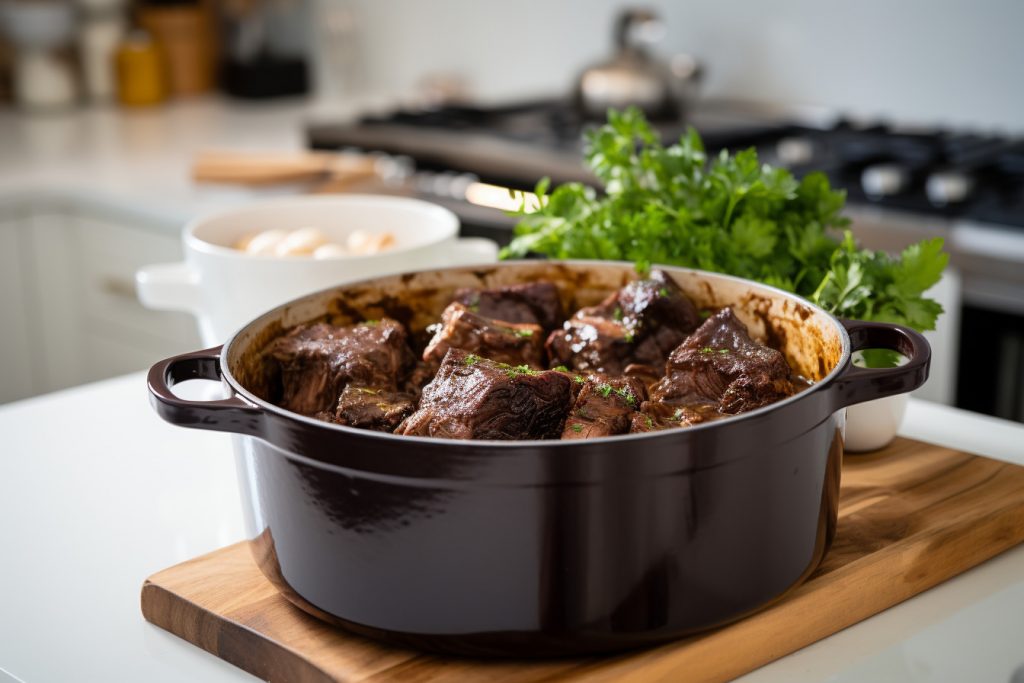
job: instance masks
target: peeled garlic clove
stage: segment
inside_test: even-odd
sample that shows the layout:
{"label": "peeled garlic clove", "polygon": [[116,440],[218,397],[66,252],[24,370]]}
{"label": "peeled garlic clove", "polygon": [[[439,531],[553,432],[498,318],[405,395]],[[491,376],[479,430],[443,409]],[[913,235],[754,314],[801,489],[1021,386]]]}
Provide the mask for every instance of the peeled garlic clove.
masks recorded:
{"label": "peeled garlic clove", "polygon": [[270,255],[274,254],[277,247],[289,234],[283,230],[268,230],[259,233],[252,237],[249,241],[246,248],[246,253],[256,255]]}
{"label": "peeled garlic clove", "polygon": [[395,246],[395,239],[393,233],[371,233],[364,231],[355,231],[348,236],[347,245],[350,253],[363,254],[372,254]]}
{"label": "peeled garlic clove", "polygon": [[374,246],[376,251],[383,251],[391,248],[395,246],[396,242],[394,235],[390,233],[382,233],[377,236]]}
{"label": "peeled garlic clove", "polygon": [[348,253],[345,248],[340,245],[333,243],[327,243],[316,248],[313,253],[313,257],[316,259],[323,259],[340,257],[348,255]]}
{"label": "peeled garlic clove", "polygon": [[324,233],[315,228],[301,228],[290,233],[278,244],[274,253],[279,256],[287,256],[310,255],[319,247],[327,243],[328,239]]}
{"label": "peeled garlic clove", "polygon": [[346,247],[350,253],[360,254],[365,252],[372,237],[370,233],[358,230],[349,234],[346,241]]}

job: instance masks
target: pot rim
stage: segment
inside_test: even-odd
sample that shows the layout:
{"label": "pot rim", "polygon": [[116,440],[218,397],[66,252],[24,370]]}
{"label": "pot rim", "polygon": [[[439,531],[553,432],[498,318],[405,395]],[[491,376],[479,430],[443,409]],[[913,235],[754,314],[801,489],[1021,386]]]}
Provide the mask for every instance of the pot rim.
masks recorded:
{"label": "pot rim", "polygon": [[[282,304],[252,320],[236,332],[224,345],[218,361],[223,379],[240,397],[267,412],[311,427],[364,438],[373,438],[433,446],[445,445],[454,449],[495,448],[506,450],[546,448],[582,448],[608,443],[626,444],[651,439],[678,437],[682,434],[695,436],[720,427],[752,421],[811,397],[826,389],[846,369],[852,354],[850,336],[843,324],[832,314],[801,296],[779,288],[736,276],[680,266],[652,264],[651,268],[693,273],[753,286],[800,303],[825,316],[840,336],[841,352],[838,362],[826,376],[809,387],[787,398],[754,410],[721,419],[681,428],[642,433],[628,433],[581,440],[540,439],[520,440],[450,439],[435,437],[401,435],[334,424],[289,411],[256,396],[242,386],[230,371],[227,362],[235,342],[242,333],[265,319],[277,316],[282,309],[305,299],[350,287],[365,286],[377,280],[396,276],[451,270],[502,267],[528,264],[536,265],[539,261],[518,259],[458,268],[431,268],[375,277],[322,289]],[[548,261],[571,266],[591,267],[603,265],[635,269],[635,264],[623,261],[569,259]]]}

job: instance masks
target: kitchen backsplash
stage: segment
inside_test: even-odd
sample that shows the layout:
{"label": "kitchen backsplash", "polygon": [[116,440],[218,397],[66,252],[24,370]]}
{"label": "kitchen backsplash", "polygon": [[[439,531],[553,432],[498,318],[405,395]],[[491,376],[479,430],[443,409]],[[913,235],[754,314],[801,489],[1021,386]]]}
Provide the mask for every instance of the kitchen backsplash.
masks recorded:
{"label": "kitchen backsplash", "polygon": [[[661,46],[665,52],[692,52],[707,64],[706,94],[774,102],[821,104],[867,115],[884,115],[896,120],[1024,131],[1024,89],[1019,86],[1024,63],[1024,41],[1019,40],[1019,27],[1024,25],[1024,3],[1013,0],[991,0],[981,3],[958,0],[865,0],[854,4],[805,0],[694,2],[655,0],[648,3],[666,19],[668,32]],[[523,0],[511,4],[468,0],[388,0],[318,0],[321,9],[344,7],[357,25],[355,52],[360,80],[374,91],[409,92],[428,74],[463,74],[475,94],[491,99],[566,91],[581,68],[611,52],[611,27],[622,0]]]}

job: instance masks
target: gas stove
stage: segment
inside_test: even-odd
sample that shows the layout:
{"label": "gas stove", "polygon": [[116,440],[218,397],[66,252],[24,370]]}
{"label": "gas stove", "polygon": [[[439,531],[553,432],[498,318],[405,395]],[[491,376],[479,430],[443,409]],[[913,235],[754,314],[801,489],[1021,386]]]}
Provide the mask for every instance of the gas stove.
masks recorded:
{"label": "gas stove", "polygon": [[[764,161],[790,168],[797,176],[816,169],[827,173],[834,185],[846,189],[850,205],[882,208],[950,219],[961,218],[1024,229],[1024,139],[937,130],[909,130],[880,123],[856,124],[834,116],[810,122],[798,114],[728,102],[706,102],[694,111],[687,122],[655,120],[654,125],[665,142],[676,140],[690,124],[700,131],[710,152],[756,146]],[[318,125],[309,129],[311,147],[323,149],[349,148],[410,158],[421,177],[467,177],[516,189],[531,189],[539,178],[547,176],[555,183],[570,181],[595,182],[581,163],[583,132],[597,123],[581,116],[569,103],[561,100],[541,100],[496,107],[446,106],[428,110],[396,110],[385,115],[366,116],[352,124]],[[444,183],[421,182],[423,188],[439,187],[445,196]]]}

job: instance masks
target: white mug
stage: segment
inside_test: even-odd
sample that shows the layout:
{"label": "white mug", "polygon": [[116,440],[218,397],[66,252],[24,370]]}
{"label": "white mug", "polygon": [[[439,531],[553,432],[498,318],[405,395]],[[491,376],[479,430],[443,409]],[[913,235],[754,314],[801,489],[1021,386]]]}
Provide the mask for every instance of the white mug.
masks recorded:
{"label": "white mug", "polygon": [[[492,240],[458,237],[459,220],[454,213],[440,206],[412,198],[367,195],[307,196],[259,201],[192,221],[184,229],[185,262],[146,266],[135,274],[139,299],[148,308],[191,312],[197,317],[203,343],[212,346],[224,342],[238,329],[262,313],[282,303],[311,292],[352,281],[404,271],[495,262],[498,248]],[[249,255],[232,247],[244,236],[270,229],[292,230],[312,226],[324,232],[332,241],[343,244],[350,232],[390,233],[396,238],[396,246],[380,253],[315,259],[307,256],[273,256]]]}

